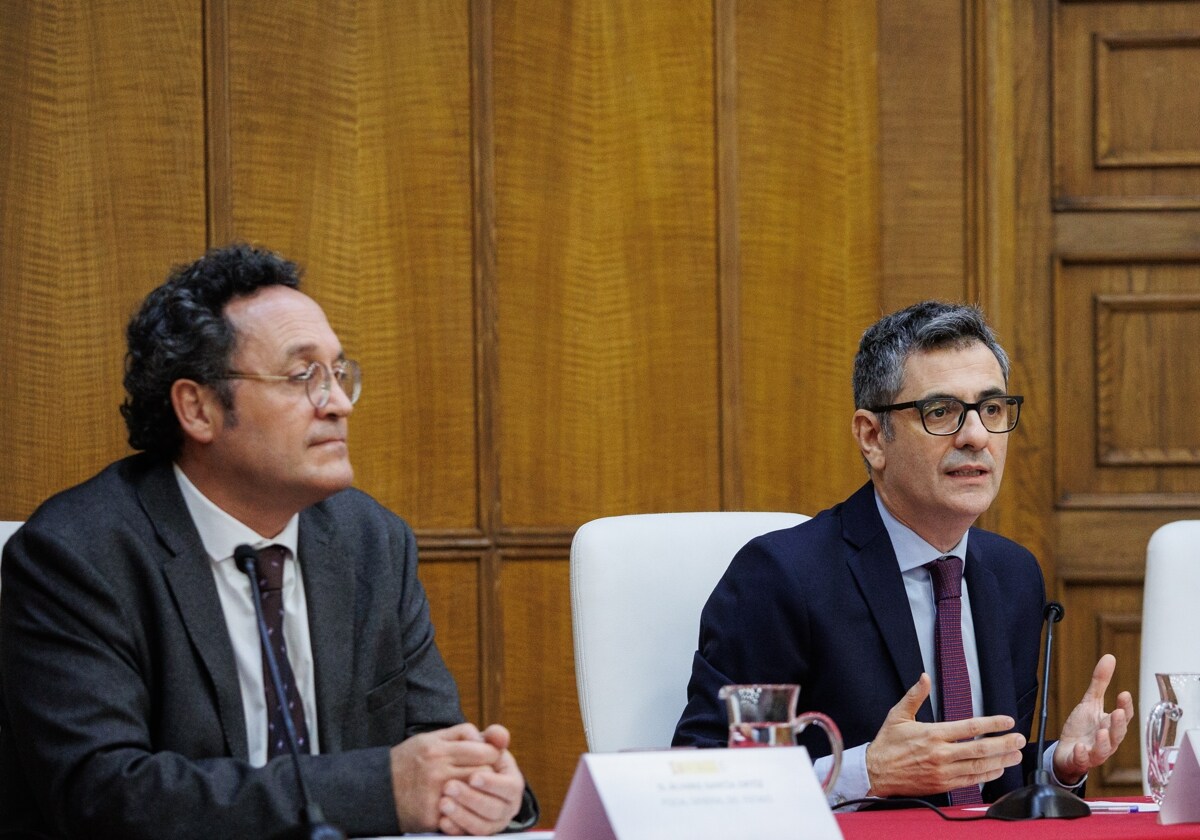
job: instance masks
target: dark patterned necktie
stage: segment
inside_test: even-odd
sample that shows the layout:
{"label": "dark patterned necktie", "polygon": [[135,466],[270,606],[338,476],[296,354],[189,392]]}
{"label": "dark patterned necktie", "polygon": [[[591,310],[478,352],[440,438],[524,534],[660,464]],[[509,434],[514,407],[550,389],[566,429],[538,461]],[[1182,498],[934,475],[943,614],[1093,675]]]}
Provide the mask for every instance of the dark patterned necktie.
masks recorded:
{"label": "dark patterned necktie", "polygon": [[[935,644],[941,715],[942,721],[952,721],[970,718],[973,714],[970,677],[966,664],[961,631],[961,588],[963,561],[958,557],[946,556],[925,565],[931,573],[936,603]],[[949,791],[951,805],[979,804],[983,801],[977,784]]]}
{"label": "dark patterned necktie", "polygon": [[298,748],[301,753],[309,753],[308,733],[303,706],[290,663],[283,631],[284,609],[282,590],[285,563],[289,557],[289,550],[277,544],[259,550],[258,580],[262,595],[262,604],[268,635],[279,669],[284,696],[282,703],[277,699],[264,647],[263,660],[263,676],[268,723],[267,742],[268,759],[289,752],[283,714],[289,714],[295,728]]}

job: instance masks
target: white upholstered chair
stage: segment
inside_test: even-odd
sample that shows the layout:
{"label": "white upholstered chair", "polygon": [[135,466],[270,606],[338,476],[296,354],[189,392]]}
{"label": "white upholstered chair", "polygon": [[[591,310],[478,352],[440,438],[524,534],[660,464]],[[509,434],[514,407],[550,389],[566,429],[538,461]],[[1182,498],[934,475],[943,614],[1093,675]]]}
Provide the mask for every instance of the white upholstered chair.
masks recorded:
{"label": "white upholstered chair", "polygon": [[736,552],[755,535],[790,527],[810,518],[796,513],[740,512],[701,512],[614,516],[591,521],[576,531],[571,548],[570,573],[576,678],[585,734],[590,752],[668,747],[684,706],[702,608]]}
{"label": "white upholstered chair", "polygon": [[8,539],[20,526],[24,524],[22,521],[0,521],[0,548],[1,550]]}
{"label": "white upholstered chair", "polygon": [[1149,794],[1146,776],[1145,725],[1148,714],[1160,697],[1154,675],[1163,672],[1200,673],[1200,579],[1200,520],[1184,520],[1166,524],[1154,532],[1148,543],[1143,598],[1139,691],[1136,701],[1141,748],[1143,789]]}
{"label": "white upholstered chair", "polygon": [[3,547],[11,535],[24,523],[21,521],[0,521],[0,554],[2,554]]}

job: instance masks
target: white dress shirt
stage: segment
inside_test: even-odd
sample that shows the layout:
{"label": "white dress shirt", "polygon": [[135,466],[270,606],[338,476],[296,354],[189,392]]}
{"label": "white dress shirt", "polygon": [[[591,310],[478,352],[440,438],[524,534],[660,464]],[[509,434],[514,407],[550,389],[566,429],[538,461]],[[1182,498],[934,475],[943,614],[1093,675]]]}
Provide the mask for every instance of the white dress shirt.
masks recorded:
{"label": "white dress shirt", "polygon": [[248,544],[258,549],[276,543],[291,551],[294,562],[285,564],[282,594],[284,606],[284,632],[292,670],[304,707],[309,735],[309,751],[315,753],[319,743],[315,696],[314,670],[303,578],[299,572],[298,535],[298,515],[292,517],[280,533],[268,538],[257,533],[218,507],[198,490],[178,466],[174,464],[174,472],[186,505],[208,555],[235,657],[244,713],[250,764],[257,767],[267,764],[267,718],[261,645],[248,577],[235,566],[232,553],[238,545]]}

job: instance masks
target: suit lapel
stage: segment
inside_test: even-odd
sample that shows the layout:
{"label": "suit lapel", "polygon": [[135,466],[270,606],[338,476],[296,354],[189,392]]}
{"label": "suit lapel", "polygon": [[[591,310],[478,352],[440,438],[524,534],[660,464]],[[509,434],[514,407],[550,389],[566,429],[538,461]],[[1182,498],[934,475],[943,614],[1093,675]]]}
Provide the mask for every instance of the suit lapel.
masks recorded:
{"label": "suit lapel", "polygon": [[1014,704],[1016,696],[1012,678],[1013,669],[1002,608],[1002,597],[999,582],[991,568],[973,547],[968,547],[964,574],[971,602],[971,608],[982,687],[984,715],[1007,714],[1017,719],[1017,710]]}
{"label": "suit lapel", "polygon": [[[844,538],[852,550],[848,564],[888,651],[898,680],[904,691],[916,683],[924,668],[907,594],[894,550],[876,506],[872,484],[868,483],[844,503],[842,517]],[[926,700],[918,712],[916,719],[929,722],[933,720],[930,701]]]}
{"label": "suit lapel", "polygon": [[304,580],[314,667],[319,736],[321,752],[331,752],[341,750],[342,734],[334,722],[347,720],[346,687],[350,685],[353,665],[355,618],[354,598],[356,573],[351,554],[338,545],[336,525],[320,506],[301,512],[299,531],[300,562]]}
{"label": "suit lapel", "polygon": [[163,573],[186,631],[199,657],[208,673],[229,755],[248,760],[245,720],[234,656],[209,560],[186,508],[169,462],[152,468],[138,481],[138,494],[142,505],[169,554],[163,565]]}

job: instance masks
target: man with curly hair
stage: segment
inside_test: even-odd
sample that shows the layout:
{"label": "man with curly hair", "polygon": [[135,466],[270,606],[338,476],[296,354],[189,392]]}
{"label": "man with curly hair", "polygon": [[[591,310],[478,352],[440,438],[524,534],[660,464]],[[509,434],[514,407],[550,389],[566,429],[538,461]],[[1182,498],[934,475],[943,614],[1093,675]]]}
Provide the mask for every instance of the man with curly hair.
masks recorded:
{"label": "man with curly hair", "polygon": [[103,838],[267,837],[298,821],[302,803],[285,744],[275,728],[280,708],[265,673],[248,578],[234,561],[235,547],[250,544],[279,560],[285,691],[300,733],[303,770],[313,796],[333,823],[358,836],[437,830],[450,834],[484,834],[535,823],[538,808],[510,751],[508,730],[495,724],[481,731],[463,719],[456,688],[435,644],[412,531],[405,522],[353,487],[346,424],[361,390],[360,367],[347,357],[320,307],[301,291],[297,266],[272,253],[240,244],[214,251],[175,272],[147,297],[128,327],[124,415],[135,454],[42,504],[4,549],[0,629],[0,835]]}

